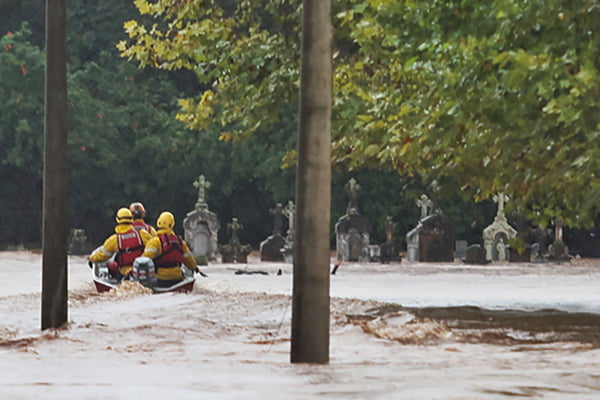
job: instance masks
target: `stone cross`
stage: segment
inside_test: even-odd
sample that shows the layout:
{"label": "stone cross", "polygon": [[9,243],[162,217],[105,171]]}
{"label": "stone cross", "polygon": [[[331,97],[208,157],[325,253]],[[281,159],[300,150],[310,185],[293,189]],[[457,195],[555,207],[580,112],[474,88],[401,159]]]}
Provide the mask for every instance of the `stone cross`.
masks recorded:
{"label": "stone cross", "polygon": [[416,204],[421,210],[421,214],[420,218],[421,220],[428,216],[429,216],[432,206],[433,208],[433,203],[428,197],[426,194],[422,194],[419,200],[417,200]]}
{"label": "stone cross", "polygon": [[393,241],[393,231],[395,228],[397,224],[393,221],[391,216],[387,216],[385,221],[384,223],[384,227],[386,235],[386,243],[392,243]]}
{"label": "stone cross", "polygon": [[509,201],[510,199],[508,196],[501,192],[496,195],[493,196],[493,201],[497,203],[498,203],[498,207],[497,216],[499,218],[503,218],[505,217],[504,210],[505,203]]}
{"label": "stone cross", "polygon": [[283,211],[281,203],[277,203],[274,209],[271,209],[270,212],[271,215],[274,215],[274,224],[272,234],[274,236],[281,236],[282,228],[282,219]]}
{"label": "stone cross", "polygon": [[346,191],[349,197],[349,203],[347,209],[347,214],[358,214],[357,196],[359,191],[361,190],[361,187],[354,178],[351,178],[345,186]]}
{"label": "stone cross", "polygon": [[194,187],[198,188],[198,199],[196,204],[196,208],[207,208],[206,197],[206,191],[210,186],[210,182],[205,179],[204,175],[200,175],[197,181],[193,182]]}
{"label": "stone cross", "polygon": [[554,222],[555,228],[555,241],[558,242],[562,242],[563,240],[563,227],[565,226],[565,222],[560,218],[555,218]]}
{"label": "stone cross", "polygon": [[288,234],[294,231],[295,210],[296,208],[294,202],[290,200],[287,205],[283,210],[284,213],[288,220]]}
{"label": "stone cross", "polygon": [[231,233],[231,237],[230,242],[232,244],[239,244],[240,242],[238,236],[238,231],[242,229],[244,227],[239,223],[237,218],[233,217],[232,222],[228,224],[228,229],[229,229]]}

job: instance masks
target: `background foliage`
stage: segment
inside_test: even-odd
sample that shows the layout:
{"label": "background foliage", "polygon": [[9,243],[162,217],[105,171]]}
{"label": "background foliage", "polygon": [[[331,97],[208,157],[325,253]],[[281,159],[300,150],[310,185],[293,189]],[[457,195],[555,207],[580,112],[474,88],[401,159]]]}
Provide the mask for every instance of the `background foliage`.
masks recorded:
{"label": "background foliage", "polygon": [[[459,236],[473,242],[480,241],[482,228],[492,221],[496,206],[486,199],[501,189],[512,196],[509,208],[542,225],[559,215],[573,226],[592,226],[600,205],[598,127],[598,99],[600,95],[598,18],[600,5],[595,0],[549,0],[543,6],[514,0],[472,1],[344,0],[335,2],[335,50],[334,159],[332,223],[345,212],[347,199],[342,186],[353,176],[362,186],[358,206],[374,223],[373,242],[382,242],[384,216],[393,215],[400,238],[417,223],[418,210],[413,201],[426,191],[455,222]],[[108,0],[91,8],[81,0],[69,1],[69,82],[70,210],[71,226],[85,228],[92,242],[98,242],[111,232],[114,210],[138,199],[146,204],[151,222],[164,208],[174,212],[179,224],[197,200],[192,182],[202,173],[212,182],[207,201],[221,219],[220,242],[227,241],[226,224],[236,215],[245,227],[240,239],[255,246],[272,231],[271,207],[294,198],[294,156],[299,75],[300,0],[215,1],[162,0],[125,2]],[[43,8],[41,2],[7,0],[0,3],[0,36],[1,153],[0,244],[26,243],[39,246],[41,219],[41,151],[43,131]],[[438,192],[430,188],[434,181],[442,187]]]}

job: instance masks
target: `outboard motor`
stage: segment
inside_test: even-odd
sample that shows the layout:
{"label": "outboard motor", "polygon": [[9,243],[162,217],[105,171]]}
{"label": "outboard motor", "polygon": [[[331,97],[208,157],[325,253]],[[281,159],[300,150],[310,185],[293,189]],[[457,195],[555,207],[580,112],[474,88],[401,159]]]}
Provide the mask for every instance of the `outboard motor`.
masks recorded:
{"label": "outboard motor", "polygon": [[156,281],[155,267],[152,259],[148,257],[139,257],[135,259],[133,264],[132,277],[133,281],[139,281],[143,286],[151,288],[155,285]]}

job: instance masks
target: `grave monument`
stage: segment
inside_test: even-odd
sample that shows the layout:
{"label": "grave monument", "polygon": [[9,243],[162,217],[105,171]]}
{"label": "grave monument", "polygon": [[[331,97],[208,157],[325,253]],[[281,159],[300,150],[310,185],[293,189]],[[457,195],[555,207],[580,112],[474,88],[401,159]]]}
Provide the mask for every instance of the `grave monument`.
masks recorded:
{"label": "grave monument", "polygon": [[421,210],[420,220],[415,228],[408,232],[406,237],[407,241],[407,257],[409,261],[434,262],[453,262],[456,237],[453,225],[450,220],[437,209],[433,213],[434,205],[427,195],[423,194],[417,201],[416,204]]}
{"label": "grave monument", "polygon": [[509,197],[502,193],[499,193],[492,198],[498,205],[498,209],[493,223],[486,227],[483,231],[484,248],[486,253],[486,259],[489,261],[497,261],[502,262],[510,259],[509,244],[509,240],[516,238],[517,232],[513,227],[508,224],[504,210],[505,203],[509,200]]}
{"label": "grave monument", "polygon": [[554,222],[555,230],[555,235],[554,242],[549,246],[548,251],[548,260],[551,261],[557,262],[570,261],[569,250],[568,246],[564,243],[563,238],[563,229],[565,225],[564,221],[559,218],[555,218]]}
{"label": "grave monument", "polygon": [[361,187],[354,178],[351,178],[345,186],[346,191],[349,197],[349,202],[347,207],[346,214],[339,218],[335,226],[337,258],[346,261],[368,262],[370,258],[369,254],[370,246],[371,223],[367,217],[360,215],[357,201],[358,193],[361,189]]}
{"label": "grave monument", "polygon": [[399,250],[395,243],[393,239],[393,232],[397,224],[393,220],[391,216],[387,216],[384,225],[386,235],[386,239],[384,243],[380,246],[380,255],[379,255],[381,263],[397,262],[401,261],[401,257],[399,253]]}
{"label": "grave monument", "polygon": [[210,186],[210,182],[205,179],[204,175],[200,175],[197,181],[192,183],[198,190],[198,199],[195,205],[195,209],[187,214],[183,221],[184,237],[197,261],[206,263],[201,261],[215,260],[218,247],[218,233],[220,226],[219,220],[215,214],[209,210],[206,200],[206,191]]}
{"label": "grave monument", "polygon": [[285,240],[282,235],[282,216],[284,212],[281,203],[276,203],[275,208],[270,210],[270,212],[274,217],[274,222],[272,234],[263,241],[260,245],[260,251],[261,261],[283,261],[284,256],[282,251],[285,243]]}
{"label": "grave monument", "polygon": [[244,227],[238,222],[238,219],[234,217],[231,223],[228,224],[228,229],[231,235],[229,242],[225,245],[220,246],[220,251],[223,263],[247,263],[247,256],[252,250],[250,245],[242,245],[238,236],[238,231]]}

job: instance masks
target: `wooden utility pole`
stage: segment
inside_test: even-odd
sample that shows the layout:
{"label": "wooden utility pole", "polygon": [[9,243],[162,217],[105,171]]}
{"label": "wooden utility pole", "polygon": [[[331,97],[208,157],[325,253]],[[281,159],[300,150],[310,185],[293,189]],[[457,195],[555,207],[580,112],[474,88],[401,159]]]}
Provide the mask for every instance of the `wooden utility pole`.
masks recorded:
{"label": "wooden utility pole", "polygon": [[331,186],[331,141],[332,67],[331,45],[332,39],[331,12],[331,0],[304,0],[303,5],[300,110],[298,141],[298,159],[296,183],[296,233],[294,237],[294,259],[292,313],[291,363],[329,363],[329,329],[330,307],[329,297],[330,221]]}
{"label": "wooden utility pole", "polygon": [[46,0],[46,54],[45,87],[44,157],[43,174],[43,237],[41,329],[56,328],[67,322],[68,315],[67,292],[67,129],[66,37],[66,0]]}

